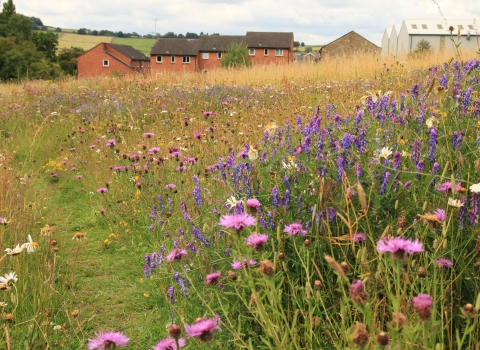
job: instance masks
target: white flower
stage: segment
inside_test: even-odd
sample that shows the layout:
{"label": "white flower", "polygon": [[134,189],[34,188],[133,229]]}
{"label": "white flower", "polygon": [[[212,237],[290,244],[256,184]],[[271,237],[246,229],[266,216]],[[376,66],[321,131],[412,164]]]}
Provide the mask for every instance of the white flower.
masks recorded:
{"label": "white flower", "polygon": [[431,117],[427,119],[425,123],[426,123],[426,124],[429,129],[433,127],[435,122],[437,122],[438,121],[436,117]]}
{"label": "white flower", "polygon": [[7,305],[7,303],[1,302],[0,303],[0,307],[6,307]]}
{"label": "white flower", "polygon": [[62,327],[61,325],[55,325],[53,328],[54,329],[52,330],[59,331],[63,328]]}
{"label": "white flower", "polygon": [[33,253],[37,250],[38,246],[38,243],[34,242],[31,237],[31,235],[28,235],[28,242],[23,245],[24,248],[27,249],[27,253]]}
{"label": "white flower", "polygon": [[459,208],[463,206],[464,206],[464,202],[463,204],[460,200],[449,197],[448,200],[448,205],[454,207]]}
{"label": "white flower", "polygon": [[380,150],[379,156],[384,158],[386,159],[391,155],[393,154],[392,149],[388,148],[389,147],[385,147]]}
{"label": "white flower", "polygon": [[475,184],[470,186],[470,191],[474,193],[480,193],[480,183]]}
{"label": "white flower", "polygon": [[0,217],[0,225],[7,225],[10,221],[9,222],[6,218]]}
{"label": "white flower", "polygon": [[24,248],[23,244],[21,247],[18,243],[17,246],[12,249],[10,248],[6,248],[5,251],[7,255],[11,255],[12,256],[20,254],[23,250]]}
{"label": "white flower", "polygon": [[250,161],[254,161],[254,160],[258,159],[258,150],[252,147],[252,148],[249,149],[248,153],[248,157]]}
{"label": "white flower", "polygon": [[15,272],[10,272],[10,273],[3,275],[5,276],[0,276],[0,285],[6,285],[6,286],[10,285],[14,283],[18,280],[18,278]]}
{"label": "white flower", "polygon": [[278,130],[278,126],[275,122],[271,122],[267,124],[265,128],[265,132],[267,132],[269,136],[275,135],[277,128]]}
{"label": "white flower", "polygon": [[238,200],[232,195],[227,199],[226,203],[230,208],[231,209],[235,207],[238,203],[242,203],[242,200]]}

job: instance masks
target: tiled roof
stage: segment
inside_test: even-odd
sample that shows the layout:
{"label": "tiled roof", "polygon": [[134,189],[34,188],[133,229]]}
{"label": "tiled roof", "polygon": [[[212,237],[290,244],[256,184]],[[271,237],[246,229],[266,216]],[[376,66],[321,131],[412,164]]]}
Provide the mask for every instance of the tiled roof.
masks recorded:
{"label": "tiled roof", "polygon": [[220,52],[226,52],[229,48],[232,43],[240,43],[247,44],[245,36],[210,35],[208,36],[201,36],[200,41],[199,51]]}
{"label": "tiled roof", "polygon": [[294,39],[293,32],[247,32],[246,34],[247,44],[249,48],[290,48],[292,45]]}
{"label": "tiled roof", "polygon": [[172,55],[189,56],[193,56],[197,55],[199,51],[200,39],[196,39],[160,38],[155,43],[151,50],[150,55]]}
{"label": "tiled roof", "polygon": [[145,55],[141,52],[128,45],[125,45],[108,43],[106,44],[111,47],[130,58],[134,60],[138,60],[149,61],[149,57]]}

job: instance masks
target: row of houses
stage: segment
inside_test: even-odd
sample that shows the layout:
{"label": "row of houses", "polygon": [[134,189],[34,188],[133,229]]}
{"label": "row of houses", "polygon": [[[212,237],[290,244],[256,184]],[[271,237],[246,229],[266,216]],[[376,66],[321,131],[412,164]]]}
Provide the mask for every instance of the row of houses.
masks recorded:
{"label": "row of houses", "polygon": [[[474,50],[479,48],[477,28],[475,28],[471,21],[465,20],[452,20],[447,23],[439,20],[404,20],[401,24],[397,24],[389,28],[385,29],[382,40],[382,56],[387,57],[399,57],[410,54],[415,51],[419,42],[423,40],[428,41],[432,50],[438,53],[442,53],[453,48],[450,38],[454,39],[455,42],[462,41],[460,48],[464,50]],[[458,39],[458,33],[460,33],[460,39]],[[449,30],[453,28],[453,32]]]}
{"label": "row of houses", "polygon": [[148,56],[130,46],[110,43],[101,43],[77,58],[78,62],[78,78],[106,76],[116,73],[122,74],[139,73],[157,75],[165,72],[174,73],[180,73],[207,72],[221,67],[222,60],[228,55],[228,49],[234,43],[245,45],[248,49],[248,58],[253,65],[289,64],[295,61],[317,61],[324,57],[329,57],[351,55],[355,53],[370,53],[380,55],[380,48],[355,32],[351,31],[321,48],[318,52],[311,53],[301,56],[294,56],[294,37],[292,32],[248,32],[243,36],[224,36],[220,35],[202,36],[198,39],[185,39],[163,38],[157,39]]}

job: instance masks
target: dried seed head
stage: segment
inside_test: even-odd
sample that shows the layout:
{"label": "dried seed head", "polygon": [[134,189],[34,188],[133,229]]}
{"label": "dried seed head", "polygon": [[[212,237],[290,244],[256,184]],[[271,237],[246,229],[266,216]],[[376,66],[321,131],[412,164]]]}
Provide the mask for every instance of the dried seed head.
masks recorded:
{"label": "dried seed head", "polygon": [[475,317],[477,313],[477,311],[473,305],[469,303],[465,305],[464,305],[461,311],[464,316],[470,318]]}
{"label": "dried seed head", "polygon": [[417,273],[418,277],[424,278],[425,276],[426,278],[427,272],[425,268],[425,267],[420,266],[418,269]]}
{"label": "dried seed head", "polygon": [[59,248],[58,247],[54,247],[53,249],[52,247],[52,252],[55,253],[59,251]]}
{"label": "dried seed head", "polygon": [[399,228],[404,228],[406,224],[406,218],[402,216],[397,219],[397,222],[396,227]]}
{"label": "dried seed head", "polygon": [[237,276],[235,272],[230,270],[227,274],[227,278],[229,281],[233,281],[237,280]]}
{"label": "dried seed head", "polygon": [[55,240],[50,240],[49,244],[53,246],[55,246],[59,243]]}
{"label": "dried seed head", "polygon": [[171,324],[168,329],[168,333],[171,338],[178,339],[180,338],[182,332],[181,328],[177,325],[175,324]]}
{"label": "dried seed head", "polygon": [[252,303],[252,305],[257,305],[257,301],[255,295],[252,293],[250,298]]}
{"label": "dried seed head", "polygon": [[47,317],[51,317],[52,315],[52,314],[47,308],[44,312],[45,316]]}
{"label": "dried seed head", "polygon": [[315,280],[314,284],[314,288],[315,290],[319,290],[322,286],[322,284],[320,280]]}
{"label": "dried seed head", "polygon": [[340,262],[340,266],[346,275],[347,274],[350,272],[350,267],[347,262],[342,262],[341,264]]}
{"label": "dried seed head", "polygon": [[355,345],[361,348],[365,347],[369,341],[369,337],[367,333],[365,325],[361,323],[357,322],[354,326],[353,328],[353,332],[352,333],[354,334],[353,341]]}
{"label": "dried seed head", "polygon": [[405,325],[407,321],[406,317],[403,313],[399,312],[393,312],[392,314],[392,318],[391,325],[392,327],[401,329],[403,325]]}
{"label": "dried seed head", "polygon": [[279,252],[278,255],[278,260],[280,261],[284,261],[285,259],[286,258],[284,253],[283,252]]}
{"label": "dried seed head", "polygon": [[377,336],[376,340],[378,345],[381,347],[385,347],[387,346],[389,342],[389,338],[386,332],[380,332]]}
{"label": "dried seed head", "polygon": [[269,260],[264,260],[260,262],[260,273],[267,276],[272,276],[275,272],[275,267],[273,263]]}
{"label": "dried seed head", "polygon": [[303,247],[309,248],[311,245],[311,241],[307,239],[306,239],[303,244],[305,246]]}

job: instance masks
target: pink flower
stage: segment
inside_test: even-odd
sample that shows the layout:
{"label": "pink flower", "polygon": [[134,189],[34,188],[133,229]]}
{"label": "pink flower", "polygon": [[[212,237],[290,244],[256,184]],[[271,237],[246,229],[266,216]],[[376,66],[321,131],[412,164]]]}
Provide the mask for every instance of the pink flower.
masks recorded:
{"label": "pink flower", "polygon": [[250,198],[252,199],[248,199],[246,202],[247,207],[250,209],[258,210],[259,209],[261,205],[257,198]]}
{"label": "pink flower", "polygon": [[146,132],[145,134],[144,132],[142,136],[145,137],[150,138],[155,136],[155,134],[151,132]]}
{"label": "pink flower", "polygon": [[[446,193],[446,194],[450,194],[452,189],[452,184],[450,180],[439,185],[436,189],[438,191]],[[461,187],[461,183],[455,183],[455,192],[457,192],[459,191]]]}
{"label": "pink flower", "polygon": [[413,306],[416,310],[418,312],[419,318],[423,321],[429,321],[431,318],[431,309],[433,305],[433,299],[430,295],[426,294],[419,294],[419,295],[413,298],[412,297],[412,302]]}
{"label": "pink flower", "polygon": [[221,276],[221,272],[219,271],[216,272],[211,274],[208,274],[206,277],[206,285],[216,285]]}
{"label": "pink flower", "polygon": [[[156,345],[152,347],[152,350],[177,350],[177,347],[175,339],[166,337],[168,338],[166,338],[161,340]],[[185,344],[185,339],[182,338],[178,339],[178,343],[179,347],[184,347],[186,343]]]}
{"label": "pink flower", "polygon": [[97,188],[97,193],[104,193],[108,191],[108,189],[106,188],[99,188],[98,190]]}
{"label": "pink flower", "polygon": [[287,226],[285,226],[284,232],[288,233],[290,235],[300,235],[305,236],[307,233],[307,231],[302,229],[302,224],[298,223],[295,222]]}
{"label": "pink flower", "polygon": [[160,149],[159,147],[154,147],[150,149],[149,148],[148,153],[149,155],[153,155],[157,153]]}
{"label": "pink flower", "polygon": [[453,267],[453,262],[445,258],[440,258],[436,260],[436,266],[440,268],[447,269],[449,269]]}
{"label": "pink flower", "polygon": [[218,314],[212,319],[201,319],[197,321],[192,325],[185,325],[185,330],[188,336],[197,338],[201,341],[205,343],[210,341],[213,339],[214,331],[217,330],[221,330],[219,323],[219,318]]}
{"label": "pink flower", "polygon": [[411,255],[414,253],[421,252],[423,251],[422,243],[418,241],[418,239],[414,241],[405,239],[402,237],[396,237],[389,240],[387,239],[380,239],[377,245],[377,252],[383,253],[390,252],[393,258],[399,260],[405,259],[407,253]]}
{"label": "pink flower", "polygon": [[202,134],[203,133],[194,133],[193,136],[194,138],[199,139],[201,138]]}
{"label": "pink flower", "polygon": [[108,147],[112,147],[116,145],[116,143],[115,139],[111,139],[107,141],[106,146]]}
{"label": "pink flower", "polygon": [[438,221],[445,221],[446,219],[446,211],[442,209],[438,209],[434,211],[435,217]]}
{"label": "pink flower", "polygon": [[179,248],[172,250],[166,257],[166,261],[169,262],[173,261],[174,260],[181,260],[181,257],[188,254],[186,250],[180,249]]}
{"label": "pink flower", "polygon": [[358,232],[352,237],[353,242],[358,243],[366,241],[367,238],[365,234],[366,233]]}
{"label": "pink flower", "polygon": [[268,240],[268,235],[266,234],[261,234],[254,232],[254,233],[247,237],[245,240],[247,246],[253,246],[256,252],[260,252],[264,250],[263,244],[267,242]]}
{"label": "pink flower", "polygon": [[164,186],[164,189],[172,189],[176,188],[176,185],[174,184],[168,184]]}
{"label": "pink flower", "polygon": [[92,339],[88,339],[88,349],[91,350],[96,349],[103,350],[107,350],[116,347],[126,347],[126,346],[130,339],[126,337],[123,333],[115,332],[109,332],[107,333],[95,333],[96,337]]}
{"label": "pink flower", "polygon": [[254,259],[250,259],[248,262],[246,259],[243,259],[243,264],[242,262],[238,260],[233,262],[231,265],[233,269],[238,270],[238,269],[242,269],[245,267],[253,267],[256,265],[256,261]]}
{"label": "pink flower", "polygon": [[225,215],[220,218],[220,225],[221,225],[227,228],[232,228],[237,232],[241,231],[244,227],[248,226],[252,226],[256,224],[256,219],[253,217],[245,213],[240,213],[242,214]]}

